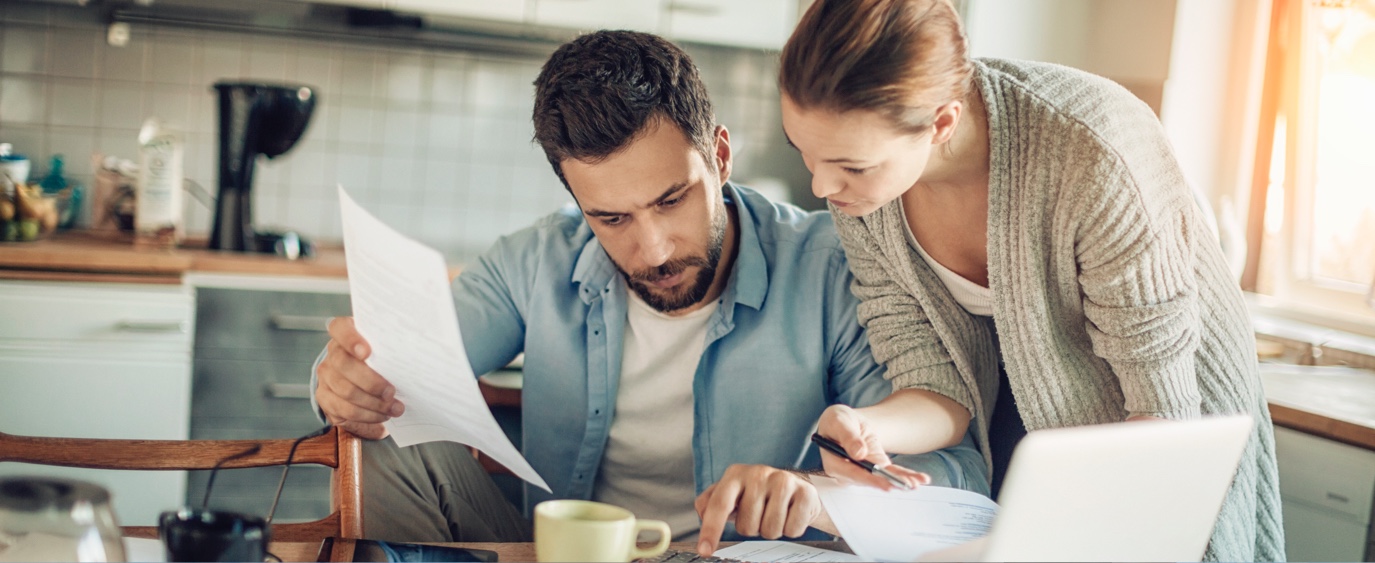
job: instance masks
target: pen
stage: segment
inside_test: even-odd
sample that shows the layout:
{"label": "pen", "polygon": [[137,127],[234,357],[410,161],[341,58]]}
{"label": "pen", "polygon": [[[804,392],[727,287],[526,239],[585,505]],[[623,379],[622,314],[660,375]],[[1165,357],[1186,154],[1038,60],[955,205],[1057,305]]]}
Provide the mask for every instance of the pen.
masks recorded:
{"label": "pen", "polygon": [[863,468],[868,471],[882,476],[900,488],[906,490],[911,490],[914,488],[892,473],[883,468],[877,467],[871,462],[864,460],[857,460],[849,456],[844,449],[836,442],[815,432],[810,439],[822,448],[827,450],[846,460]]}

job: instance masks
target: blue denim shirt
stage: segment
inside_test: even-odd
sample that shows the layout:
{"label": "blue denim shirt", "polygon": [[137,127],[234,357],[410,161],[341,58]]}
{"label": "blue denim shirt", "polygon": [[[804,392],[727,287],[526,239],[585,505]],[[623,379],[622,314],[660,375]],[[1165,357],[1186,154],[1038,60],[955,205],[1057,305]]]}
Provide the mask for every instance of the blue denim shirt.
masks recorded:
{"label": "blue denim shirt", "polygon": [[[866,407],[891,394],[891,387],[871,355],[866,335],[856,318],[857,299],[849,292],[851,277],[830,215],[773,203],[751,190],[726,184],[726,201],[737,211],[739,227],[738,251],[728,283],[708,324],[707,342],[693,382],[694,415],[693,450],[697,494],[718,480],[731,464],[764,464],[777,467],[820,468],[819,457],[809,438],[822,411],[834,402]],[[614,415],[627,315],[627,284],[578,211],[570,206],[504,238],[455,280],[453,291],[464,344],[475,373],[484,374],[500,368],[524,351],[523,453],[552,489],[552,494],[526,485],[525,509],[550,498],[590,499]],[[926,455],[902,456],[894,461],[930,474],[936,483],[988,493],[986,467],[970,437],[958,446]]]}

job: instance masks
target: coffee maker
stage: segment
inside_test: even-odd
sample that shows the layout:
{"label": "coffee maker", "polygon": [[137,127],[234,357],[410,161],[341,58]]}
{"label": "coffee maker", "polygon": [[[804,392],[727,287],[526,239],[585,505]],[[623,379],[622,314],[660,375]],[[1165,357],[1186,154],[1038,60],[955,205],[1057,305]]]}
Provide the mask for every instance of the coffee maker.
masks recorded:
{"label": "coffee maker", "polygon": [[285,153],[297,142],[307,126],[316,103],[316,92],[307,86],[233,82],[217,82],[214,86],[218,96],[219,112],[219,167],[218,196],[209,246],[210,249],[255,252],[260,251],[273,252],[272,245],[264,245],[253,228],[251,192],[255,163],[259,154],[272,158]]}

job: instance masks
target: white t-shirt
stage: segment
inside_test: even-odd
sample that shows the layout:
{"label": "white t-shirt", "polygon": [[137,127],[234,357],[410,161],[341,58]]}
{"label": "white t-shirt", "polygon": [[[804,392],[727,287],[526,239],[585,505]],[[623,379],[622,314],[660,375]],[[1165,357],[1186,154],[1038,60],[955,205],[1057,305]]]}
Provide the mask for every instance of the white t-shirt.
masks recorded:
{"label": "white t-shirt", "polygon": [[[916,239],[909,225],[903,222],[909,245],[916,250],[932,269],[947,288],[956,302],[971,314],[978,316],[993,317],[991,288],[984,287],[960,275],[932,258],[925,250]],[[899,199],[899,207],[903,209],[903,202]]]}
{"label": "white t-shirt", "polygon": [[695,541],[700,525],[694,506],[695,492],[693,449],[693,380],[704,349],[708,324],[718,304],[714,301],[700,309],[682,316],[672,317],[656,311],[630,291],[627,328],[624,335],[622,365],[614,416],[592,499],[627,508],[639,518],[663,520],[669,524],[676,541]]}

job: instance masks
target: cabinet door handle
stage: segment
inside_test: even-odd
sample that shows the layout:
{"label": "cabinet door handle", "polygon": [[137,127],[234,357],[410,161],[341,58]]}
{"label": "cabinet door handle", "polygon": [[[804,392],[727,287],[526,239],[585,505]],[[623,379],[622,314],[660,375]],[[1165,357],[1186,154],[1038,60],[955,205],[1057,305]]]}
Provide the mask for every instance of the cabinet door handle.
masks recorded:
{"label": "cabinet door handle", "polygon": [[310,399],[310,388],[308,384],[294,384],[270,383],[264,386],[265,393],[269,398],[284,399]]}
{"label": "cabinet door handle", "polygon": [[120,320],[115,325],[115,330],[122,332],[161,333],[187,333],[187,322],[174,320]]}
{"label": "cabinet door handle", "polygon": [[328,332],[327,323],[334,317],[326,316],[316,316],[294,315],[279,314],[273,313],[270,318],[273,328],[280,330],[315,332]]}

